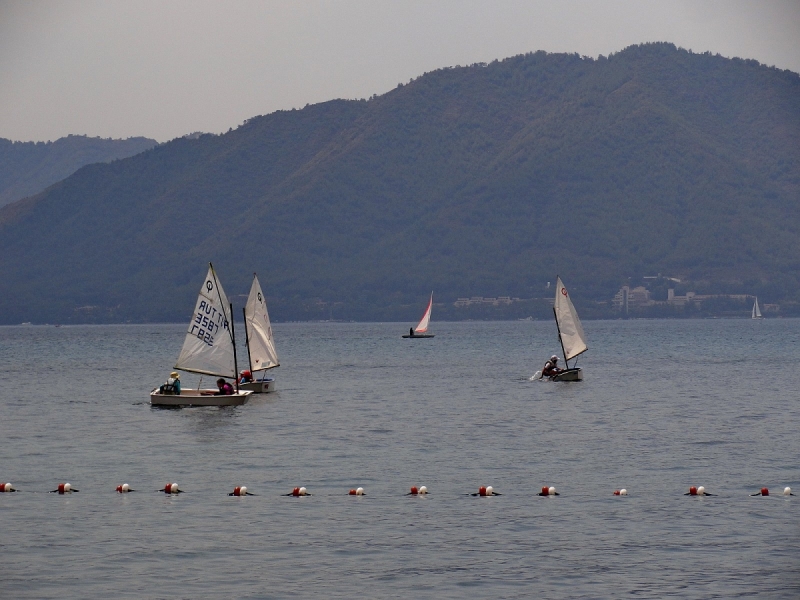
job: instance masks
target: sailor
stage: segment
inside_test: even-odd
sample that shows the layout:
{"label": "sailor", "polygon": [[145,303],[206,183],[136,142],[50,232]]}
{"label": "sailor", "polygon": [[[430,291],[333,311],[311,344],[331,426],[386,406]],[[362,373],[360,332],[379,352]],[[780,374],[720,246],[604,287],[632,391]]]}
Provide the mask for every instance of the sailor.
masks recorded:
{"label": "sailor", "polygon": [[409,332],[409,336],[412,337],[414,337],[414,332],[413,328],[410,328]]}
{"label": "sailor", "polygon": [[159,393],[167,395],[181,395],[181,383],[179,377],[180,377],[178,372],[172,372],[166,383],[159,387]]}
{"label": "sailor", "polygon": [[214,395],[234,395],[234,390],[230,383],[228,383],[225,379],[221,378],[217,380],[218,393],[217,391]]}
{"label": "sailor", "polygon": [[553,355],[545,364],[542,370],[542,377],[549,377],[551,378],[563,372],[563,369],[560,369],[557,365],[558,360],[558,356]]}
{"label": "sailor", "polygon": [[248,370],[244,370],[240,372],[240,376],[239,383],[241,384],[245,383],[249,383],[253,381],[252,372]]}

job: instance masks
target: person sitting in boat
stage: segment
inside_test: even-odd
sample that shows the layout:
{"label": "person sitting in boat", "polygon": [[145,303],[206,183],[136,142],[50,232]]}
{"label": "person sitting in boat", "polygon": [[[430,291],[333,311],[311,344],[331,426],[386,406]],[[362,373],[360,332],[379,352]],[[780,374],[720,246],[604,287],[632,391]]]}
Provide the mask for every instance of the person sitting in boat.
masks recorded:
{"label": "person sitting in boat", "polygon": [[240,372],[240,377],[239,382],[240,384],[253,382],[253,377],[251,371],[247,370],[244,370]]}
{"label": "person sitting in boat", "polygon": [[159,393],[166,395],[181,395],[181,383],[179,377],[179,373],[175,372],[171,372],[167,382],[159,387]]}
{"label": "person sitting in boat", "polygon": [[234,391],[233,386],[224,379],[222,378],[217,380],[218,393],[217,391],[214,395],[233,395]]}
{"label": "person sitting in boat", "polygon": [[415,333],[413,328],[410,328],[409,332],[409,336],[412,337],[414,337]]}
{"label": "person sitting in boat", "polygon": [[553,377],[563,372],[563,370],[557,366],[558,358],[556,355],[553,355],[545,364],[542,370],[542,377]]}

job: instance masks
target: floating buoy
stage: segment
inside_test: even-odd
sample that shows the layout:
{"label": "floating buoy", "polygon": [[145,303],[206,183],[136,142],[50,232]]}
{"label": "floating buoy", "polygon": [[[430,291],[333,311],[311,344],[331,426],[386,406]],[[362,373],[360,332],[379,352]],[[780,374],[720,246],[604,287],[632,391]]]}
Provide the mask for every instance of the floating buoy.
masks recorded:
{"label": "floating buoy", "polygon": [[487,494],[487,488],[483,486],[481,486],[478,492],[479,496],[486,496]]}
{"label": "floating buoy", "polygon": [[364,495],[364,491],[363,487],[360,487],[356,489],[356,495],[360,496]]}
{"label": "floating buoy", "polygon": [[693,486],[692,485],[689,489],[688,495],[694,496],[698,495],[698,491],[697,487]]}
{"label": "floating buoy", "polygon": [[297,497],[304,496],[309,496],[312,494],[308,494],[307,491],[305,487],[295,487],[290,494],[286,494],[289,496]]}
{"label": "floating buoy", "polygon": [[239,486],[235,487],[232,493],[228,494],[230,496],[245,496],[248,494],[246,486]]}
{"label": "floating buoy", "polygon": [[61,483],[57,485],[57,489],[52,491],[51,493],[65,494],[66,493],[77,492],[80,490],[73,489],[70,483]]}
{"label": "floating buoy", "polygon": [[350,489],[349,491],[349,495],[356,495],[356,489]]}
{"label": "floating buoy", "polygon": [[163,491],[166,494],[177,494],[181,493],[181,489],[180,491],[177,483],[169,483],[164,486]]}
{"label": "floating buoy", "polygon": [[699,486],[697,489],[697,495],[705,495],[705,490],[704,486]]}
{"label": "floating buoy", "polygon": [[299,495],[302,496],[303,496],[307,495],[307,491],[305,487],[300,487],[299,490]]}
{"label": "floating buoy", "polygon": [[16,491],[11,483],[0,483],[0,493],[8,493]]}
{"label": "floating buoy", "polygon": [[620,494],[621,496],[625,496],[629,494],[628,493],[627,489],[624,489],[624,488],[620,490]]}
{"label": "floating buoy", "polygon": [[552,486],[548,488],[548,495],[558,495],[554,486]]}
{"label": "floating buoy", "polygon": [[127,483],[124,483],[124,484],[117,486],[116,491],[119,493],[127,493],[131,491],[132,491]]}
{"label": "floating buoy", "polygon": [[783,493],[783,495],[788,496],[793,496],[792,491],[790,487],[785,487]]}
{"label": "floating buoy", "polygon": [[614,490],[613,495],[617,496],[621,495],[621,490]]}
{"label": "floating buoy", "polygon": [[764,487],[762,488],[761,488],[760,492],[762,496],[769,496],[769,492],[768,488]]}
{"label": "floating buoy", "polygon": [[549,495],[549,487],[547,486],[543,486],[539,495],[541,496],[545,496]]}

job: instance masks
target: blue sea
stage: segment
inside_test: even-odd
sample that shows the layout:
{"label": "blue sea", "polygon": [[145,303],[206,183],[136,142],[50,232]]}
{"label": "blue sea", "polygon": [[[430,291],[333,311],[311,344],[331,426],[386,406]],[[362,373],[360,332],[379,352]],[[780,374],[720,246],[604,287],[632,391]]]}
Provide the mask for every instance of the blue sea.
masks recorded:
{"label": "blue sea", "polygon": [[[401,339],[409,323],[280,323],[273,325],[282,365],[273,371],[279,391],[234,408],[155,409],[150,407],[148,392],[166,379],[182,345],[186,325],[52,326],[0,327],[0,482],[12,482],[18,493],[0,493],[0,596],[11,598],[339,598],[343,597],[530,598],[666,598],[800,598],[800,498],[781,495],[787,485],[800,492],[800,320],[585,321],[590,350],[578,360],[586,378],[580,383],[553,383],[528,379],[559,346],[552,321],[432,323],[433,339]],[[80,492],[62,495],[47,492],[68,481]],[[485,498],[470,495],[488,484],[502,495]],[[685,497],[690,486],[702,486],[714,496]],[[411,485],[428,487],[428,497],[407,496]],[[156,491],[175,481],[184,493],[169,495]],[[303,485],[312,495],[298,499],[284,495]],[[255,496],[229,497],[234,487],[243,485]],[[557,487],[558,497],[538,497],[544,485]],[[128,482],[136,492],[118,495],[114,488]],[[198,376],[184,374],[184,386],[198,384]],[[353,498],[347,490],[361,486],[367,495]],[[768,486],[771,496],[749,496]],[[612,495],[625,487],[629,496]]]}

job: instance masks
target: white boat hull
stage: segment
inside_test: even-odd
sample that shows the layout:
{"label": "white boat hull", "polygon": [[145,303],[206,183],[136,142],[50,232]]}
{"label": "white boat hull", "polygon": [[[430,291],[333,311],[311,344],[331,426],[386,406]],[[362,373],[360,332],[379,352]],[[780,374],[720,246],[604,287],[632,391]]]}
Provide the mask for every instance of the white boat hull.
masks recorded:
{"label": "white boat hull", "polygon": [[244,404],[253,392],[248,390],[244,391],[242,390],[232,395],[214,395],[218,390],[206,389],[196,389],[182,390],[180,395],[170,394],[161,394],[157,388],[150,393],[150,401],[153,406],[179,407],[200,406],[234,406]]}
{"label": "white boat hull", "polygon": [[239,390],[248,390],[254,393],[269,393],[275,391],[275,378],[266,378],[247,383],[239,383]]}
{"label": "white boat hull", "polygon": [[552,378],[552,381],[561,381],[565,382],[582,381],[583,379],[582,372],[582,368],[572,368],[566,370]]}

